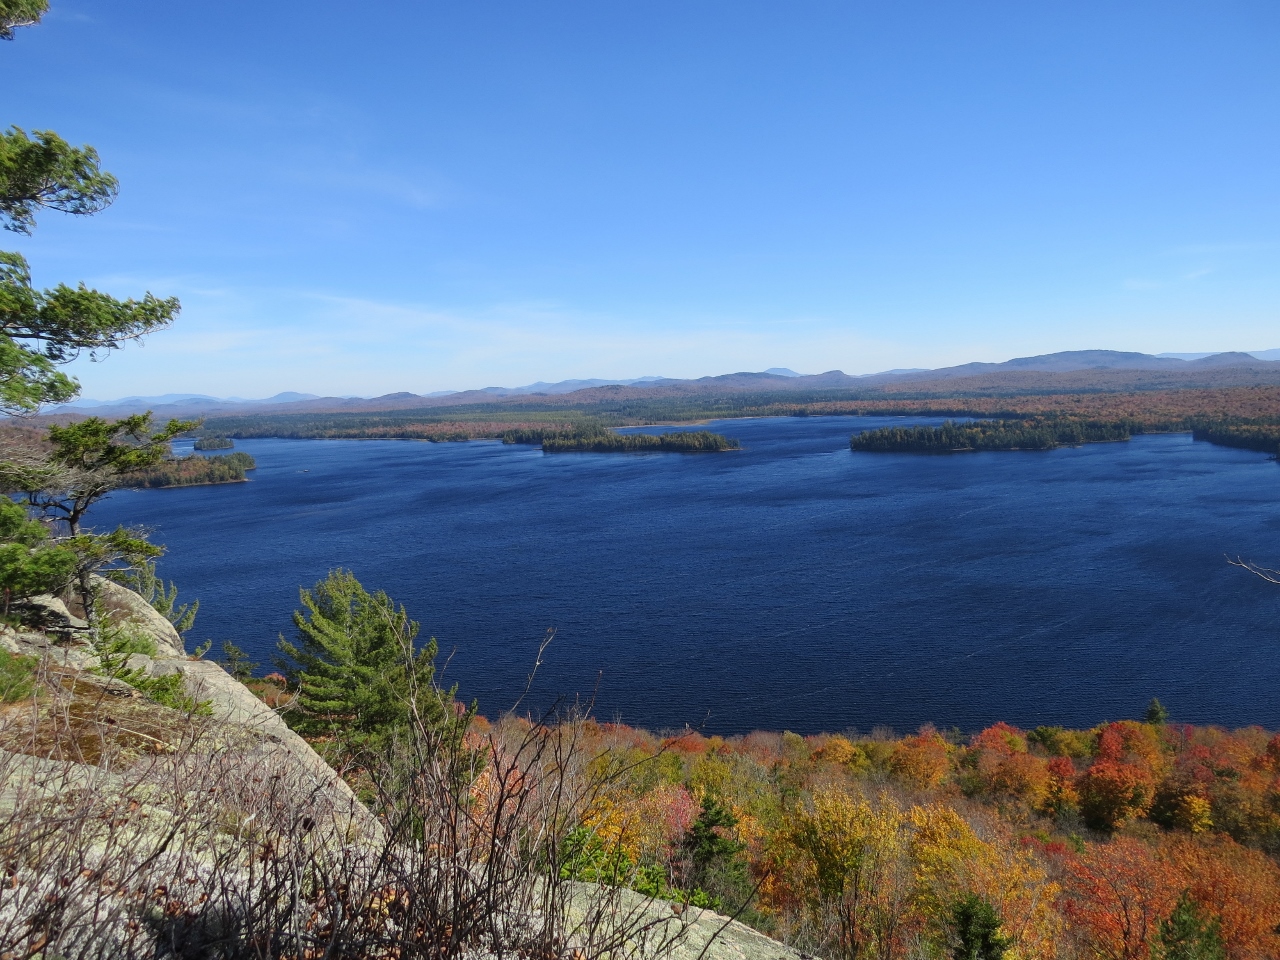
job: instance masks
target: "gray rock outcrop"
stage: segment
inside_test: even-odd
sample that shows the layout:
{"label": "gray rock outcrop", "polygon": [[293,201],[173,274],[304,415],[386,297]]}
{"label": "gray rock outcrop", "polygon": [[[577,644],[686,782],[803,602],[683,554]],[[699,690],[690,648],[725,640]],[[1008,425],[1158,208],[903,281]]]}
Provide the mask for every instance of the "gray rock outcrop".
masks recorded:
{"label": "gray rock outcrop", "polygon": [[[397,898],[416,883],[447,910],[457,906],[448,890],[482,886],[485,859],[463,843],[415,843],[414,823],[385,826],[363,806],[346,782],[272,709],[217,664],[187,656],[173,626],[131,590],[103,580],[98,586],[112,624],[128,623],[154,643],[154,653],[130,655],[127,668],[154,677],[181,676],[183,689],[202,708],[186,712],[157,704],[123,681],[97,676],[95,650],[72,610],[48,597],[42,604],[59,628],[20,630],[0,626],[0,646],[39,659],[46,693],[0,711],[0,861],[8,864],[0,900],[0,955],[167,958],[226,955],[207,945],[223,942],[268,942],[284,923],[297,923],[297,903],[303,899],[301,927],[351,889],[364,889],[342,908],[369,918],[370,928],[394,929]],[[572,883],[579,933],[550,940],[512,940],[521,955],[540,960],[575,960],[591,949],[580,933],[620,916],[627,947],[590,955],[647,960],[803,960],[802,955],[743,925],[708,911],[685,909],[612,887]],[[518,896],[520,907],[498,900],[485,929],[522,930],[537,938],[545,916]],[[446,813],[419,820],[451,824],[450,810],[469,820],[474,810],[465,790],[457,806],[412,808]],[[510,890],[537,891],[546,883],[533,871]],[[495,954],[468,944],[461,960],[487,960]],[[323,939],[323,923],[314,919],[316,935]],[[316,886],[327,876],[331,890]],[[450,882],[436,890],[438,876]]]}

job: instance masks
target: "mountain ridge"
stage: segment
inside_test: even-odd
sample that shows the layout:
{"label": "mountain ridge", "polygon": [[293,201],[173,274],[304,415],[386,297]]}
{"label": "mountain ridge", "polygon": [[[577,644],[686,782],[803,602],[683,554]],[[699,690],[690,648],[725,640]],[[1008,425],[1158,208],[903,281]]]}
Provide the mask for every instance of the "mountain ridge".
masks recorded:
{"label": "mountain ridge", "polygon": [[1002,362],[974,362],[936,369],[903,369],[853,376],[836,369],[806,376],[782,367],[762,372],[745,371],[688,379],[649,376],[626,380],[576,379],[550,383],[542,381],[516,388],[494,387],[419,395],[404,390],[375,397],[328,397],[288,392],[261,400],[222,399],[199,394],[168,394],[156,397],[130,397],[111,402],[83,401],[49,409],[48,415],[122,416],[151,409],[160,418],[265,413],[375,412],[517,402],[536,402],[540,397],[573,398],[589,403],[595,400],[758,391],[794,392],[839,390],[877,393],[924,392],[986,392],[1088,389],[1114,390],[1280,384],[1280,350],[1258,351],[1277,356],[1277,360],[1260,359],[1251,353],[1227,352],[1185,358],[1128,351],[1080,350],[1009,359]]}

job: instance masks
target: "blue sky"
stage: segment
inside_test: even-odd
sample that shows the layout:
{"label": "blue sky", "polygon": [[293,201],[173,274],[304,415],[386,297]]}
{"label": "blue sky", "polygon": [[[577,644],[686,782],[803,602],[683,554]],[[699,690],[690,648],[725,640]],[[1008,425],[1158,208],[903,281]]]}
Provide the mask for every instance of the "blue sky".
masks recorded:
{"label": "blue sky", "polygon": [[1186,351],[1280,347],[1280,6],[1272,2],[871,3],[625,0],[582,2],[194,2],[54,0],[45,23],[0,46],[0,120],[94,144],[123,185],[116,205],[94,219],[45,214],[33,238],[0,234],[0,244],[28,255],[38,283],[84,280],[118,295],[180,295],[185,307],[177,326],[100,363],[74,366],[89,398],[178,391],[264,396],[282,390],[373,395],[583,377],[698,376],[774,366],[859,373],[1086,348]]}

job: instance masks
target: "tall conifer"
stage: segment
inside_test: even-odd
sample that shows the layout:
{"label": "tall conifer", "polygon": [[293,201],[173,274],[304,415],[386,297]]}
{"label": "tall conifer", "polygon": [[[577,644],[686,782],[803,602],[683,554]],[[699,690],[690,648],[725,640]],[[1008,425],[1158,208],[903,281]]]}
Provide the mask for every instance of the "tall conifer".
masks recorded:
{"label": "tall conifer", "polygon": [[415,715],[427,729],[441,728],[449,718],[454,690],[440,691],[434,684],[434,660],[438,650],[434,637],[421,646],[416,642],[420,626],[382,590],[370,595],[349,570],[335,569],[312,590],[300,590],[301,608],[293,613],[297,643],[280,638],[279,648],[288,659],[299,693],[292,725],[304,734],[335,737],[345,751],[379,750],[407,728]]}

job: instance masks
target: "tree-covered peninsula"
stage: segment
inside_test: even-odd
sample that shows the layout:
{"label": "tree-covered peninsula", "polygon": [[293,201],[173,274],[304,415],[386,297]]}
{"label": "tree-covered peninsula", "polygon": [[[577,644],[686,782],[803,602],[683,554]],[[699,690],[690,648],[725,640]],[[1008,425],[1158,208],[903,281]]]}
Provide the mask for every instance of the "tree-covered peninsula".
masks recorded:
{"label": "tree-covered peninsula", "polygon": [[1280,456],[1280,423],[1219,422],[1196,426],[1193,430],[1193,439],[1220,445],[1265,452]]}
{"label": "tree-covered peninsula", "polygon": [[234,441],[228,437],[220,436],[205,436],[197,439],[194,444],[194,450],[199,451],[222,450],[232,449],[234,446]]}
{"label": "tree-covered peninsula", "polygon": [[149,468],[129,475],[125,479],[123,485],[136,488],[157,488],[242,482],[247,479],[245,472],[257,468],[253,456],[243,452],[236,452],[228,455],[208,457],[198,455],[162,460]]}
{"label": "tree-covered peninsula", "polygon": [[849,441],[852,451],[873,452],[948,453],[994,450],[1048,450],[1064,445],[1127,440],[1131,435],[1142,432],[1141,424],[1129,419],[1109,421],[1068,418],[1034,418],[1023,420],[980,420],[965,422],[949,420],[938,426],[888,427],[854,434]]}

